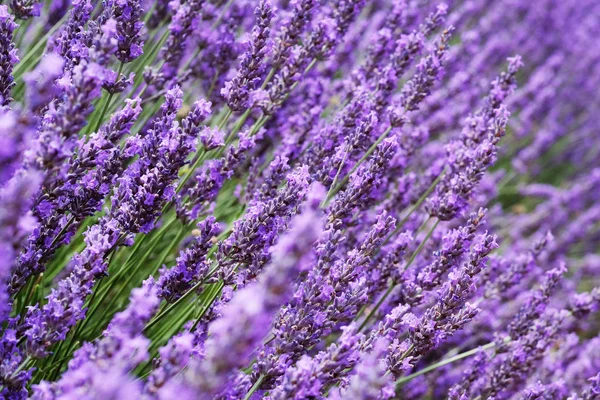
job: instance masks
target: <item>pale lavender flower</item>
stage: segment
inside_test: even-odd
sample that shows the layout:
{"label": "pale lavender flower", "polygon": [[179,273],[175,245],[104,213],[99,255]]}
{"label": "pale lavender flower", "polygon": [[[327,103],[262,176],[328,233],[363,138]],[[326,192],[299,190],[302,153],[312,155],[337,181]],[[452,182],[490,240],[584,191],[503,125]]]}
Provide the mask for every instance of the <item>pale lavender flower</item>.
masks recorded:
{"label": "pale lavender flower", "polygon": [[380,337],[374,344],[370,352],[362,355],[361,361],[356,365],[354,374],[349,379],[347,386],[343,389],[333,390],[328,397],[330,399],[342,399],[349,398],[363,400],[379,400],[391,398],[395,396],[394,383],[391,376],[387,372],[383,358],[387,351],[389,343],[386,339]]}

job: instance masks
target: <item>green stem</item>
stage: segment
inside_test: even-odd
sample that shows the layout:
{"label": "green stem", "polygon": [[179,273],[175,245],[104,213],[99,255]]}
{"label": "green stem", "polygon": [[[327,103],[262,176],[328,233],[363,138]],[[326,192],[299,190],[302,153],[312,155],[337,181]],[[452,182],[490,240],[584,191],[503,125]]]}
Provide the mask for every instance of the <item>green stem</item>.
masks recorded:
{"label": "green stem", "polygon": [[232,111],[228,106],[227,109],[226,113],[218,125],[218,129],[221,130],[222,130],[230,118],[232,114]]}
{"label": "green stem", "polygon": [[249,400],[254,393],[260,386],[264,380],[265,379],[265,375],[263,374],[261,374],[257,380],[251,388],[244,398],[244,400]]}
{"label": "green stem", "polygon": [[24,73],[30,69],[29,67],[30,61],[33,57],[39,57],[33,62],[36,64],[42,56],[42,54],[36,54],[46,43],[49,37],[55,33],[63,24],[68,17],[68,14],[67,14],[59,21],[38,41],[36,43],[24,56],[16,66],[13,72],[13,74],[15,81],[19,79]]}
{"label": "green stem", "polygon": [[456,355],[445,359],[431,365],[419,371],[409,375],[399,378],[396,382],[396,386],[397,388],[401,387],[404,383],[408,382],[417,377],[425,374],[439,368],[452,363],[471,356],[476,354],[481,351],[489,349],[495,346],[496,344],[494,341],[485,345],[479,347]]}
{"label": "green stem", "polygon": [[[142,236],[139,241],[140,245],[131,252],[124,264],[123,268],[113,275],[111,281],[116,281],[125,273],[129,272],[129,267],[136,261],[135,265],[139,266],[142,265],[154,248],[156,244],[163,236],[171,225],[176,220],[171,220],[163,226],[160,230],[156,232],[156,237],[152,238],[152,242],[150,244],[150,248],[145,251],[141,256],[141,258],[134,258],[134,257],[138,250],[142,247],[141,244],[149,236],[147,235]],[[97,302],[93,303],[90,303],[91,307],[87,315],[94,315],[99,306],[103,303],[106,298],[111,292],[111,285],[108,286],[99,297]],[[129,276],[129,280],[133,274],[132,272]]]}
{"label": "green stem", "polygon": [[332,182],[329,190],[323,203],[323,205],[326,205],[334,195],[334,188],[336,187],[338,179],[340,175],[348,155],[350,149],[346,149],[344,153],[343,159],[341,161],[335,176]]}
{"label": "green stem", "polygon": [[[104,319],[108,312],[112,312],[114,310],[114,306],[115,302],[119,299],[135,276],[137,271],[134,270],[129,273],[127,278],[123,284],[121,285],[116,294],[113,295],[110,301],[106,307],[104,307],[104,311],[100,318],[100,322]],[[185,227],[181,227],[180,231],[178,233],[167,248],[164,251],[159,259],[157,265],[160,266],[172,251],[179,242],[185,233]],[[144,261],[137,263],[137,266],[143,265]],[[151,275],[152,275],[156,268],[152,268]]]}
{"label": "green stem", "polygon": [[[103,107],[101,112],[99,115],[98,119],[97,119],[95,127],[91,132],[97,132],[99,128],[102,123],[108,109],[110,105],[112,99],[114,95],[114,93],[110,93],[103,101],[104,101]],[[124,65],[123,61],[119,63],[119,68],[118,68],[116,81],[118,81],[122,72]]]}
{"label": "green stem", "polygon": [[192,326],[190,330],[190,331],[194,331],[198,324],[202,318],[206,313],[216,298],[221,292],[222,289],[224,285],[221,281],[216,286],[214,290],[209,297],[207,301],[199,315],[197,316],[196,320]]}
{"label": "green stem", "polygon": [[145,333],[158,323],[163,318],[171,311],[180,304],[192,294],[196,289],[202,285],[203,281],[199,281],[187,291],[184,295],[174,302],[170,304],[151,321],[148,323],[144,329],[144,333]]}
{"label": "green stem", "polygon": [[381,306],[385,300],[391,293],[392,291],[395,287],[395,285],[389,285],[388,288],[378,301],[374,308],[371,310],[365,319],[361,324],[357,332],[361,332],[366,328],[367,324]]}
{"label": "green stem", "polygon": [[387,243],[394,235],[398,233],[408,220],[412,214],[416,211],[435,188],[444,175],[443,170],[434,181],[430,185],[426,191],[422,194],[415,204],[411,206],[408,212],[405,216],[396,227],[394,231],[387,237],[384,243]]}

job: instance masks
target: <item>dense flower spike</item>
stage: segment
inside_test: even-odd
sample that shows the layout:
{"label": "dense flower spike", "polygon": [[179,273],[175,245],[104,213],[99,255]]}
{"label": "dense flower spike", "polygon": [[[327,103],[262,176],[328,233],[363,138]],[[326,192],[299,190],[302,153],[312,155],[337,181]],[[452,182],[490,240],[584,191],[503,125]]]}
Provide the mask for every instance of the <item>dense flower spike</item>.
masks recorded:
{"label": "dense flower spike", "polygon": [[173,182],[179,170],[185,163],[199,130],[198,125],[209,115],[205,102],[199,101],[183,122],[182,127],[174,122],[175,113],[181,106],[181,92],[177,87],[168,92],[162,108],[162,115],[145,138],[132,146],[140,153],[141,157],[126,170],[124,176],[120,179],[112,200],[113,206],[99,222],[86,231],[86,248],[72,259],[70,267],[72,271],[68,277],[60,281],[57,288],[48,296],[48,303],[41,309],[37,306],[29,308],[26,319],[27,352],[34,357],[46,356],[48,347],[59,340],[63,340],[69,330],[77,321],[85,316],[84,302],[97,278],[106,273],[107,263],[105,257],[117,246],[121,245],[126,238],[141,231],[147,231],[154,225],[156,216],[165,203],[172,199],[174,193]]}
{"label": "dense flower spike", "polygon": [[[320,201],[313,202],[306,205],[306,209],[291,222],[290,233],[283,237],[273,251],[273,260],[257,283],[251,285],[236,293],[233,299],[225,309],[221,318],[212,323],[209,328],[210,339],[206,342],[206,354],[204,359],[189,372],[186,382],[200,390],[202,399],[218,392],[232,373],[249,361],[252,351],[266,335],[275,311],[291,297],[292,293],[290,282],[293,282],[296,276],[306,269],[311,256],[310,249],[321,231],[318,212],[314,208]],[[237,351],[231,352],[232,347]]]}
{"label": "dense flower spike", "polygon": [[164,77],[163,79],[173,79],[177,74],[186,49],[188,37],[194,32],[196,22],[201,15],[205,0],[191,0],[183,3],[177,2],[168,3],[173,13],[172,19],[169,25],[169,32],[167,41],[162,50],[164,59],[164,63],[160,70]]}
{"label": "dense flower spike", "polygon": [[116,58],[123,63],[128,63],[139,57],[143,52],[143,42],[141,39],[143,23],[140,19],[143,11],[141,7],[140,1],[116,0],[113,6],[113,13],[112,17],[117,21],[117,32],[118,48],[116,54]]}
{"label": "dense flower spike", "polygon": [[211,239],[219,234],[221,230],[219,225],[213,217],[209,217],[197,225],[194,241],[190,246],[181,252],[177,259],[176,265],[170,269],[163,269],[158,283],[161,298],[162,297],[170,302],[176,301],[197,282],[207,274],[210,267],[210,262],[207,258],[207,253],[212,245]]}
{"label": "dense flower spike", "polygon": [[11,99],[11,90],[15,83],[12,75],[13,67],[19,60],[16,49],[12,40],[14,31],[17,26],[14,22],[12,17],[8,12],[8,8],[5,6],[0,6],[0,72],[0,104],[4,106],[10,103]]}
{"label": "dense flower spike", "polygon": [[[151,318],[158,307],[160,301],[157,295],[157,289],[153,279],[149,278],[144,284],[142,288],[133,289],[129,306],[123,312],[117,313],[104,333],[104,338],[94,343],[87,343],[75,352],[73,360],[69,364],[69,368],[59,381],[53,383],[43,382],[34,389],[34,399],[39,399],[69,397],[90,398],[98,397],[113,398],[139,398],[141,394],[140,384],[132,378],[127,379],[128,371],[148,357],[147,349],[149,342],[142,334],[143,327]],[[107,380],[115,379],[119,380],[106,386]]]}
{"label": "dense flower spike", "polygon": [[[114,114],[110,121],[97,132],[91,135],[87,141],[80,140],[78,155],[74,155],[67,166],[68,170],[63,180],[55,182],[54,190],[47,190],[39,196],[35,209],[40,221],[18,260],[18,265],[11,277],[10,292],[17,292],[31,275],[42,272],[46,263],[61,244],[68,243],[72,235],[79,227],[84,218],[98,211],[117,178],[125,169],[128,158],[127,154],[117,146],[119,141],[130,132],[132,126],[141,111],[139,99],[127,100],[124,109]],[[79,185],[82,181],[86,185]]]}
{"label": "dense flower spike", "polygon": [[456,214],[464,209],[473,190],[480,180],[484,173],[495,161],[499,140],[504,136],[509,113],[503,105],[503,101],[514,88],[514,76],[522,65],[520,57],[514,57],[509,59],[508,71],[492,82],[490,93],[484,100],[483,105],[476,114],[468,118],[459,138],[447,145],[448,170],[444,172],[440,182],[436,187],[434,196],[428,200],[428,207],[430,214],[444,220],[452,219]]}
{"label": "dense flower spike", "polygon": [[291,399],[595,399],[600,397],[600,253],[600,153],[598,108],[600,104],[600,3],[596,0],[459,0],[437,1],[405,0],[213,0],[10,0],[0,7],[0,395],[4,399],[276,400]]}
{"label": "dense flower spike", "polygon": [[273,14],[273,8],[266,0],[262,0],[255,12],[257,22],[251,33],[252,38],[248,45],[249,49],[242,56],[238,73],[231,81],[227,82],[221,92],[231,110],[236,111],[245,110],[248,106],[248,99],[250,94],[256,87],[264,70],[264,59],[269,55],[269,45],[270,25]]}

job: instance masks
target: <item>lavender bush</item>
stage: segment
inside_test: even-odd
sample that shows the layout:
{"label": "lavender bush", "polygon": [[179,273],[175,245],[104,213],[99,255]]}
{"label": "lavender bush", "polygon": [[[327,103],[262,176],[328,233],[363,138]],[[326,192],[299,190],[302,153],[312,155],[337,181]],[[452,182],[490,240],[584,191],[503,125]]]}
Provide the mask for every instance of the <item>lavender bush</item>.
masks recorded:
{"label": "lavender bush", "polygon": [[600,2],[592,0],[446,0],[246,0],[87,0],[59,1],[13,0],[0,7],[0,387],[2,399],[134,399],[157,400],[214,399],[475,399],[600,399],[600,118]]}

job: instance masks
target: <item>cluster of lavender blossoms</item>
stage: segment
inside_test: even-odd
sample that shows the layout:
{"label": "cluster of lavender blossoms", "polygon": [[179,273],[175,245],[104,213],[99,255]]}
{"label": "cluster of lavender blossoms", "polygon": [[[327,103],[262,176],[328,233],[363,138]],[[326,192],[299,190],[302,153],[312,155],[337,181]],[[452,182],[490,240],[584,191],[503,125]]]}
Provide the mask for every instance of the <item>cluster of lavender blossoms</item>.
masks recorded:
{"label": "cluster of lavender blossoms", "polygon": [[12,0],[0,6],[0,398],[9,400],[126,399],[155,400],[302,400],[307,399],[600,400],[600,118],[600,2],[593,0],[291,0]]}

